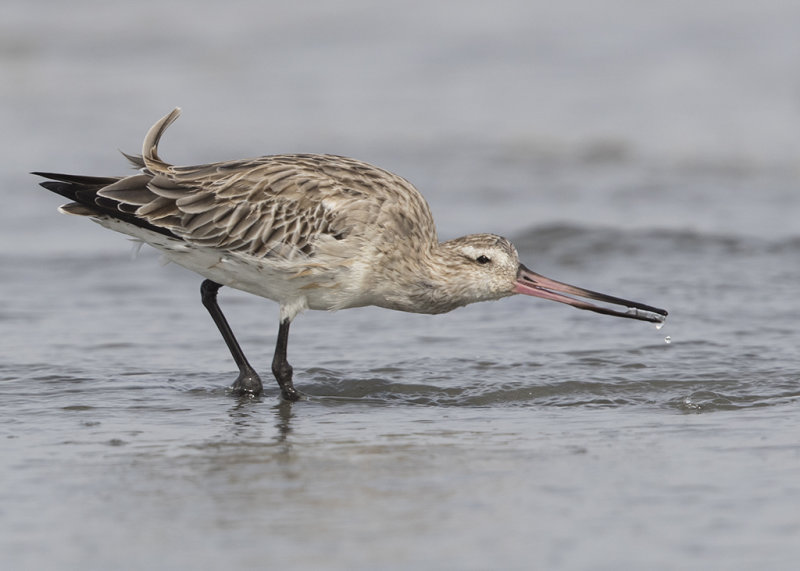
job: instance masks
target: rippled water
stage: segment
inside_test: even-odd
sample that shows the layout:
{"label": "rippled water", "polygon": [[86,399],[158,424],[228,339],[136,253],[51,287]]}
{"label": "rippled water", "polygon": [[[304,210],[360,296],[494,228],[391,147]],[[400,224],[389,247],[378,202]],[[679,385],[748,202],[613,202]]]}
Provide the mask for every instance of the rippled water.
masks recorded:
{"label": "rippled water", "polygon": [[[355,1],[316,10],[234,2],[250,19],[208,6],[176,18],[143,21],[150,5],[101,10],[93,20],[80,2],[59,20],[28,3],[10,10],[0,47],[5,72],[3,113],[11,130],[3,145],[0,299],[0,564],[9,569],[273,568],[420,569],[793,569],[800,554],[799,302],[800,246],[797,141],[791,136],[792,56],[799,53],[792,3],[715,12],[713,3],[665,4],[657,20],[621,0],[607,13],[583,4],[581,19],[552,4],[501,2],[488,12],[476,4],[379,10]],[[199,298],[200,279],[145,249],[133,257],[126,239],[81,219],[56,214],[59,199],[36,187],[27,170],[46,169],[115,174],[127,168],[114,149],[134,151],[149,124],[178,103],[186,113],[165,138],[163,157],[184,163],[284,151],[324,151],[358,155],[409,177],[429,199],[443,238],[476,231],[502,232],[514,241],[526,266],[556,279],[669,309],[665,327],[601,316],[521,295],[432,317],[365,308],[332,313],[307,312],[292,325],[289,355],[304,402],[282,404],[271,381],[259,399],[237,399],[227,390],[236,370]],[[219,299],[248,355],[267,381],[279,313],[274,303],[223,288]],[[282,67],[262,62],[261,52],[281,54]]]}

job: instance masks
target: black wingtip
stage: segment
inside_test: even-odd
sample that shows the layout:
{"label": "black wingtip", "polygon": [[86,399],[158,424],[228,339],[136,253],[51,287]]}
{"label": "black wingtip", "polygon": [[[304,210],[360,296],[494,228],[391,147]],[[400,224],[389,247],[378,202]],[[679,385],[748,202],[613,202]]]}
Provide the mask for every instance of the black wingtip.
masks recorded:
{"label": "black wingtip", "polygon": [[[54,193],[74,201],[78,201],[77,194],[78,188],[74,185],[69,183],[61,182],[54,180],[47,180],[39,183],[40,186]],[[46,175],[38,173],[34,173],[40,176],[46,176]]]}
{"label": "black wingtip", "polygon": [[66,183],[96,187],[98,188],[112,184],[120,179],[120,177],[100,177],[80,175],[73,175],[61,173],[55,173],[38,171],[34,171],[30,174],[61,182]]}
{"label": "black wingtip", "polygon": [[121,209],[117,202],[98,195],[98,191],[121,180],[121,177],[98,177],[34,171],[30,174],[48,179],[38,184],[42,187],[74,202],[61,207],[62,212],[87,216],[108,216],[148,230],[172,237],[177,237],[169,229],[154,225],[146,220],[138,217],[132,212],[123,207]]}

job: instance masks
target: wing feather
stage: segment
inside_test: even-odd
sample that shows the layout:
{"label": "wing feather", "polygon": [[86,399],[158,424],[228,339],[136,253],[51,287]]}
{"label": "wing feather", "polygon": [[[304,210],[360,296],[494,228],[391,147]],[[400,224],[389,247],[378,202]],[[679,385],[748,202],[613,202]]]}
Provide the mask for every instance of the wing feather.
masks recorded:
{"label": "wing feather", "polygon": [[244,160],[180,167],[165,162],[158,156],[158,143],[166,128],[178,117],[176,109],[153,126],[145,138],[141,157],[126,155],[136,166],[142,167],[141,173],[121,178],[70,178],[65,175],[47,175],[52,178],[83,185],[74,193],[81,204],[96,204],[105,212],[119,212],[121,218],[140,222],[144,227],[153,227],[195,244],[224,249],[254,256],[312,257],[321,249],[342,254],[367,243],[385,242],[387,249],[398,240],[411,241],[422,246],[437,242],[435,228],[427,203],[408,181],[387,171],[357,160],[331,155],[276,155]]}

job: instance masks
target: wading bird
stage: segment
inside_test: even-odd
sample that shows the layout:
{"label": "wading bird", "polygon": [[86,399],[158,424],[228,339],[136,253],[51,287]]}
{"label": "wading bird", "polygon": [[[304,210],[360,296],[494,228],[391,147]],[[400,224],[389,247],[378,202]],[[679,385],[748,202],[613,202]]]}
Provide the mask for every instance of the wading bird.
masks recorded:
{"label": "wading bird", "polygon": [[[273,300],[280,304],[280,322],[272,369],[284,398],[293,401],[301,397],[292,382],[293,370],[287,360],[288,333],[292,320],[305,309],[332,310],[371,305],[408,312],[439,314],[478,301],[494,300],[516,294],[535,296],[610,315],[660,323],[668,316],[665,310],[561,283],[537,274],[520,263],[516,249],[506,238],[490,234],[474,234],[439,243],[429,206],[415,187],[402,177],[360,161],[339,156],[307,154],[278,155],[193,166],[174,166],[160,159],[157,148],[165,129],[180,116],[177,108],[157,122],[145,136],[141,156],[125,155],[141,171],[126,177],[99,177],[36,172],[49,180],[40,185],[73,201],[60,207],[61,212],[85,216],[110,229],[127,234],[160,250],[168,259],[203,276],[201,298],[224,339],[240,372],[231,389],[240,394],[260,395],[263,387],[259,376],[247,360],[217,302],[217,292],[223,284]],[[619,310],[581,300],[576,296],[627,308]]]}

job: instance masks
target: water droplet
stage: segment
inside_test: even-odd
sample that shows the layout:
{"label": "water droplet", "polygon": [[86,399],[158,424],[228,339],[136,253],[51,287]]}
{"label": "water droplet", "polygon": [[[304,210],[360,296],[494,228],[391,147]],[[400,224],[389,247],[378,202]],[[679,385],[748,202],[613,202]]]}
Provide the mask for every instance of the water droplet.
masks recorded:
{"label": "water droplet", "polygon": [[671,342],[671,338],[670,336],[666,336],[664,339],[664,340],[666,344],[670,344]]}
{"label": "water droplet", "polygon": [[662,328],[665,324],[665,322],[663,321],[660,322],[655,324],[656,329],[658,330],[662,329]]}

